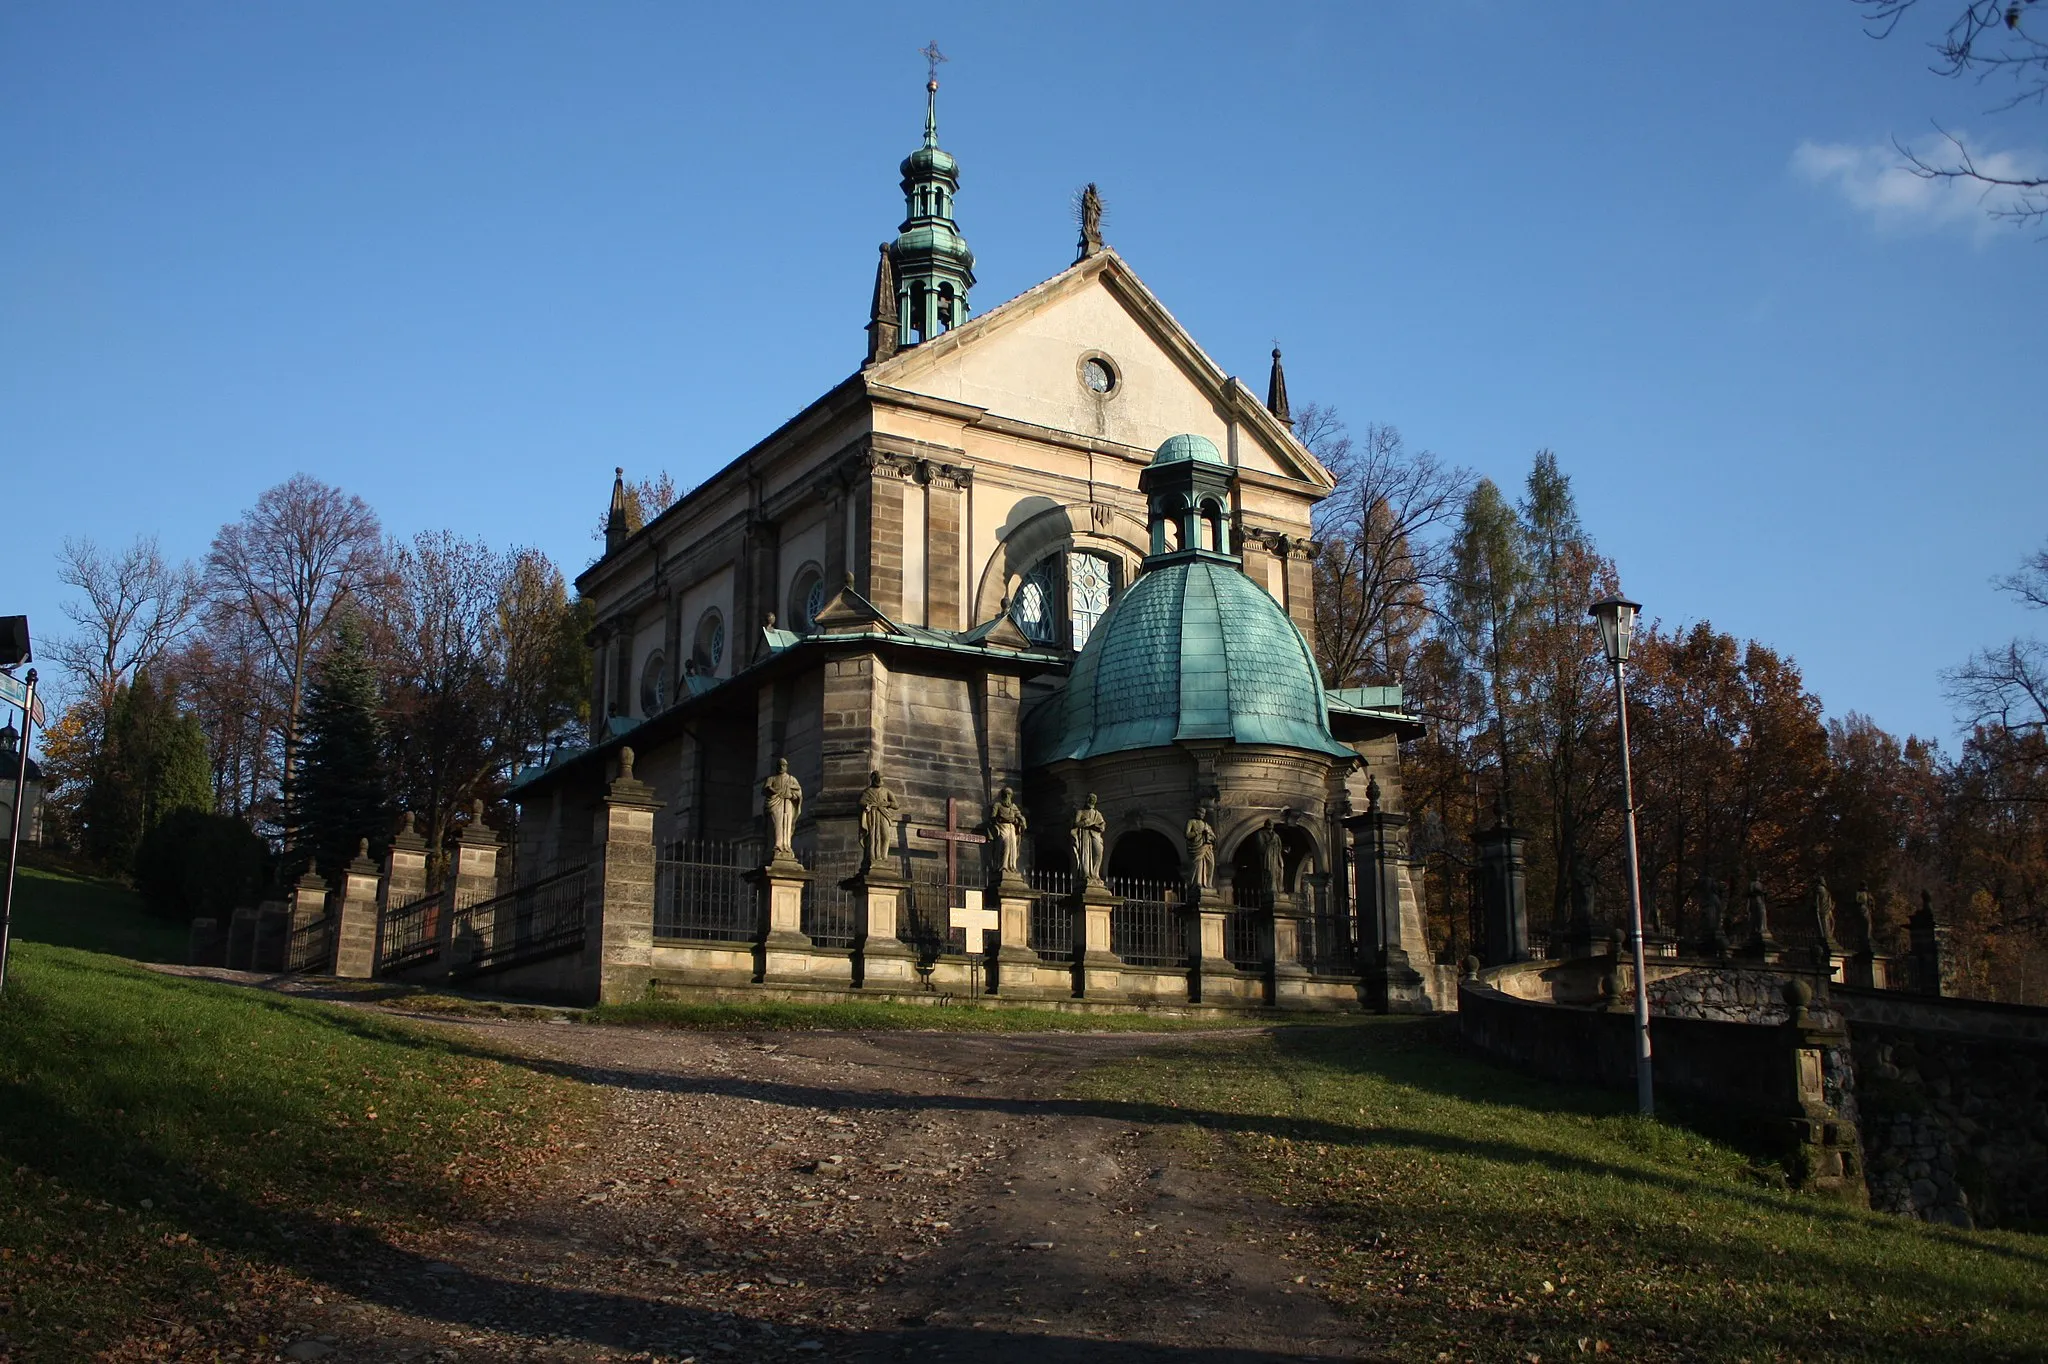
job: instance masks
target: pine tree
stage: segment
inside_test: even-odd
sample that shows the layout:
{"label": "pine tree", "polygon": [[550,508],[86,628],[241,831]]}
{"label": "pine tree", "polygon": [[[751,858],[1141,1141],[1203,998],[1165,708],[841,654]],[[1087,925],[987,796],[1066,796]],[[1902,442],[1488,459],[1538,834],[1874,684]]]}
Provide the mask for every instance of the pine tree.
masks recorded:
{"label": "pine tree", "polygon": [[299,868],[310,863],[332,884],[356,853],[361,840],[367,838],[379,851],[389,829],[388,808],[381,753],[378,685],[359,620],[344,616],[310,686],[306,707],[306,732],[292,824],[299,832],[300,846],[288,861]]}

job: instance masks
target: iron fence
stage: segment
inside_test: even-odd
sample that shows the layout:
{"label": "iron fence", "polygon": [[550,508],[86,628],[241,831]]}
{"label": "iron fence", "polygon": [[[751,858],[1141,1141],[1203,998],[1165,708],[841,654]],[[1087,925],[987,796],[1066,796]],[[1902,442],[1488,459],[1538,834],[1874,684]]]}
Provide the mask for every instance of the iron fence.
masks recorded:
{"label": "iron fence", "polygon": [[1173,883],[1120,880],[1110,882],[1110,889],[1122,898],[1112,909],[1110,920],[1111,952],[1125,963],[1142,966],[1173,967],[1185,965],[1189,957],[1185,921],[1180,907],[1181,887]]}
{"label": "iron fence", "polygon": [[947,952],[959,953],[965,951],[964,932],[950,927],[950,911],[955,889],[945,883],[913,879],[905,885],[899,904],[897,932],[899,940],[915,950],[919,966],[928,966]]}
{"label": "iron fence", "polygon": [[1071,962],[1075,955],[1075,918],[1070,899],[1073,873],[1060,870],[1034,870],[1027,873],[1027,882],[1031,887],[1029,946],[1044,961]]}
{"label": "iron fence", "polygon": [[452,925],[455,960],[460,963],[450,974],[469,976],[583,948],[587,938],[588,866],[578,866],[492,898],[459,897]]}
{"label": "iron fence", "polygon": [[862,897],[844,887],[841,882],[853,873],[849,871],[831,872],[821,868],[803,888],[801,930],[817,947],[851,947],[863,933],[862,912],[865,906]]}
{"label": "iron fence", "polygon": [[442,895],[436,890],[384,913],[379,937],[378,968],[380,973],[431,958],[438,950],[438,928]]}
{"label": "iron fence", "polygon": [[333,936],[336,920],[330,915],[293,929],[289,936],[283,968],[287,973],[303,973],[327,970],[332,960]]}
{"label": "iron fence", "polygon": [[1301,922],[1301,951],[1304,964],[1313,972],[1335,974],[1348,974],[1356,971],[1360,957],[1358,944],[1354,941],[1349,915],[1319,909]]}
{"label": "iron fence", "polygon": [[1239,969],[1258,970],[1266,963],[1266,941],[1265,922],[1268,911],[1254,907],[1238,906],[1226,911],[1224,918],[1224,950],[1226,959]]}
{"label": "iron fence", "polygon": [[760,925],[759,895],[750,874],[763,864],[762,846],[757,839],[726,841],[687,839],[662,844],[656,863],[654,934],[656,938],[750,942],[758,937]]}

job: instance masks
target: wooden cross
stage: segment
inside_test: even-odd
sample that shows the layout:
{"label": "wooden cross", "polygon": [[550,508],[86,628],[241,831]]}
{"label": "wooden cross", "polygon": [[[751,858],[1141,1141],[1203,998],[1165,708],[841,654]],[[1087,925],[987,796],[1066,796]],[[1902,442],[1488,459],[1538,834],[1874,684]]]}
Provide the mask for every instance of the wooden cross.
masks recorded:
{"label": "wooden cross", "polygon": [[946,884],[950,887],[959,886],[958,854],[961,844],[982,844],[988,840],[982,835],[960,829],[957,820],[957,799],[948,797],[946,811],[946,825],[943,830],[926,828],[917,829],[918,836],[927,839],[944,841],[946,845]]}

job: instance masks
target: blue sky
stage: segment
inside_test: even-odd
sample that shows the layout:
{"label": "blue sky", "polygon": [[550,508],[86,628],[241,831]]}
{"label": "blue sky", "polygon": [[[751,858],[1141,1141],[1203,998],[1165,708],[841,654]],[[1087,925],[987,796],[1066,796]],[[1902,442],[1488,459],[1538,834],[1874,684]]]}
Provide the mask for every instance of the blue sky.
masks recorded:
{"label": "blue sky", "polygon": [[615,463],[693,484],[857,366],[874,250],[901,217],[895,169],[921,128],[924,41],[943,45],[942,141],[963,163],[960,222],[977,255],[979,311],[1060,270],[1072,256],[1072,194],[1093,179],[1107,198],[1106,236],[1224,366],[1260,385],[1272,341],[1285,345],[1292,391],[1515,485],[1539,447],[1557,450],[1593,535],[1652,614],[1761,638],[1794,655],[1833,715],[1860,709],[1890,729],[1954,737],[1936,671],[2033,623],[1987,585],[2048,536],[2041,332],[2048,306],[2048,242],[1982,221],[1974,201],[1899,176],[1888,143],[1945,126],[2020,164],[2048,164],[2048,116],[1988,113],[1998,93],[1929,75],[1921,31],[1869,41],[1850,3],[1505,3],[1014,6],[353,3],[342,5],[12,3],[0,19],[0,455],[17,521],[0,539],[0,611],[28,611],[40,637],[62,628],[54,553],[63,536],[158,534],[169,553],[193,556],[265,487],[301,469],[365,496],[396,534],[443,526],[584,565]]}

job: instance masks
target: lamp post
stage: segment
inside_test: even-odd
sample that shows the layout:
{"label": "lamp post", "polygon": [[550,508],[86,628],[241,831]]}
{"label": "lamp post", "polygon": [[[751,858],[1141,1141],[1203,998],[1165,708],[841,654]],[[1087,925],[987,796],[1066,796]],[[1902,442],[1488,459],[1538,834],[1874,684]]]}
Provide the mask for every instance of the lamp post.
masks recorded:
{"label": "lamp post", "polygon": [[1595,603],[1588,610],[1599,626],[1604,651],[1613,670],[1618,713],[1626,829],[1626,881],[1629,906],[1635,989],[1636,1071],[1639,1111],[1646,1117],[1654,1114],[1648,1001],[1636,826],[1629,747],[1625,674],[1640,604],[1615,596]]}

